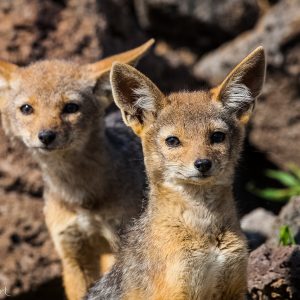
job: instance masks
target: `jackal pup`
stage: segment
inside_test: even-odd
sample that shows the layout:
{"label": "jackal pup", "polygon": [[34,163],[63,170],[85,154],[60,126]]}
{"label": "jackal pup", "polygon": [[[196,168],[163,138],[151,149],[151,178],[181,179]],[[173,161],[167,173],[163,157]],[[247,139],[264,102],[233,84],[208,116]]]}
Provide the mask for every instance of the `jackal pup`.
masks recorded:
{"label": "jackal pup", "polygon": [[[73,62],[61,60],[51,60],[39,61],[24,68],[0,60],[0,106],[3,126],[7,135],[22,141],[40,164],[45,182],[44,196],[46,201],[45,208],[46,222],[57,250],[62,260],[64,281],[67,295],[70,300],[80,300],[88,288],[100,276],[100,269],[105,269],[103,258],[119,245],[117,231],[120,225],[140,212],[144,177],[143,166],[139,143],[125,126],[113,128],[105,125],[104,110],[112,100],[109,82],[109,71],[114,60],[133,64],[146,52],[154,40],[150,40],[142,46],[88,65],[79,65]],[[102,258],[102,266],[98,266],[100,254]],[[135,159],[127,159],[134,154]]]}
{"label": "jackal pup", "polygon": [[263,47],[259,47],[241,62],[218,87],[207,91],[175,93],[166,96],[145,76],[130,66],[118,63],[114,64],[111,73],[111,82],[114,99],[121,110],[124,120],[142,140],[146,169],[150,186],[148,207],[142,216],[130,230],[125,238],[122,249],[112,270],[91,289],[87,299],[141,299],[165,299],[231,300],[244,299],[246,291],[247,257],[247,246],[239,225],[232,194],[233,173],[242,147],[245,125],[249,119],[255,100],[262,88],[265,75],[265,59]]}

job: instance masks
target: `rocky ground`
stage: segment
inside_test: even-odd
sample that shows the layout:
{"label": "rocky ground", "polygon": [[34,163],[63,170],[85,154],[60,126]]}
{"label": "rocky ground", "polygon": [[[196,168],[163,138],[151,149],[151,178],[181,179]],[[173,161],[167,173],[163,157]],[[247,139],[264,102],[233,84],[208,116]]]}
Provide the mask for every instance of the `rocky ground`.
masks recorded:
{"label": "rocky ground", "polygon": [[[282,205],[264,201],[247,192],[245,185],[250,180],[261,186],[270,184],[264,179],[263,172],[266,167],[285,168],[287,162],[300,163],[300,0],[226,0],[222,1],[198,0],[49,0],[45,1],[31,0],[1,0],[0,5],[0,58],[24,65],[36,60],[46,58],[72,58],[82,63],[92,62],[105,56],[129,49],[152,37],[157,38],[157,43],[150,54],[138,66],[166,92],[183,89],[193,89],[211,86],[219,82],[231,68],[260,43],[266,47],[268,59],[268,74],[264,92],[256,107],[256,111],[249,130],[248,140],[236,181],[236,193],[239,199],[238,206],[243,217],[242,225],[247,235],[252,250],[249,265],[249,293],[252,299],[299,299],[300,246],[278,247],[278,229],[281,224],[289,224],[296,236],[296,241],[300,244],[300,198],[294,198],[280,211]],[[42,182],[40,171],[22,145],[11,144],[0,129],[0,299],[7,298],[2,291],[6,286],[11,299],[63,299],[63,295],[60,277],[61,267],[46,229],[43,218]]]}

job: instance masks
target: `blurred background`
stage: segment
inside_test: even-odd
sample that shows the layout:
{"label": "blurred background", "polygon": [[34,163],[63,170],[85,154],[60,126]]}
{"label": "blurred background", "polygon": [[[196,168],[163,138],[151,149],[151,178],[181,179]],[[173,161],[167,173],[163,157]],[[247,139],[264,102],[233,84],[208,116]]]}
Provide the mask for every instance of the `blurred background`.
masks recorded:
{"label": "blurred background", "polygon": [[[156,45],[137,67],[148,76],[166,93],[186,89],[192,90],[209,87],[221,82],[229,70],[258,45],[263,45],[266,49],[268,63],[267,78],[263,93],[258,102],[248,132],[248,136],[237,173],[235,187],[238,209],[244,230],[247,235],[251,252],[249,268],[249,292],[252,299],[300,299],[300,247],[292,244],[300,242],[300,180],[300,0],[42,0],[0,0],[0,58],[21,65],[26,65],[39,59],[56,58],[73,59],[81,63],[93,62],[102,58],[137,46],[151,37],[156,38]],[[42,193],[43,188],[40,171],[24,149],[11,144],[0,130],[0,299],[36,300],[45,299],[64,299],[60,276],[61,267],[44,223]],[[108,113],[114,113],[115,109],[112,105]]]}

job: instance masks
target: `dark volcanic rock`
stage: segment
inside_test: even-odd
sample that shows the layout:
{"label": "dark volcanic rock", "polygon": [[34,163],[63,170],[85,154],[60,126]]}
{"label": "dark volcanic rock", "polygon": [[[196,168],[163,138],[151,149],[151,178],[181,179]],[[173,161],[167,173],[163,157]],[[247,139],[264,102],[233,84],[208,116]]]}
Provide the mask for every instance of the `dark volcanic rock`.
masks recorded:
{"label": "dark volcanic rock", "polygon": [[172,41],[176,44],[180,44],[187,43],[200,53],[208,49],[211,49],[246,29],[252,28],[259,16],[259,7],[256,0],[228,0],[224,1],[198,0],[187,1],[177,0],[136,0],[134,1],[139,21],[142,27],[158,34]]}
{"label": "dark volcanic rock", "polygon": [[275,247],[273,248],[265,244],[264,244],[250,254],[248,269],[248,289],[252,299],[259,300],[263,300],[276,299],[280,300],[295,299],[300,299],[300,246],[289,246]]}

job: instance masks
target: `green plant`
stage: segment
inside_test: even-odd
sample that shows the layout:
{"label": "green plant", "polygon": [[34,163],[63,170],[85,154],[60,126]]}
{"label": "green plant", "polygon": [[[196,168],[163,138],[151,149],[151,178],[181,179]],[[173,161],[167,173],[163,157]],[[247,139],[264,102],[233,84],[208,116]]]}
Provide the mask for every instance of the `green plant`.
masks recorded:
{"label": "green plant", "polygon": [[287,171],[271,170],[266,170],[266,176],[270,178],[274,179],[280,183],[285,187],[281,188],[268,188],[260,189],[256,187],[252,182],[247,185],[248,190],[260,197],[266,199],[274,201],[285,201],[289,200],[293,196],[300,195],[300,167],[293,164],[287,164]]}
{"label": "green plant", "polygon": [[288,225],[284,225],[280,227],[279,234],[279,238],[278,236],[279,241],[279,245],[287,246],[290,245],[294,245],[296,244],[293,233],[292,232]]}

